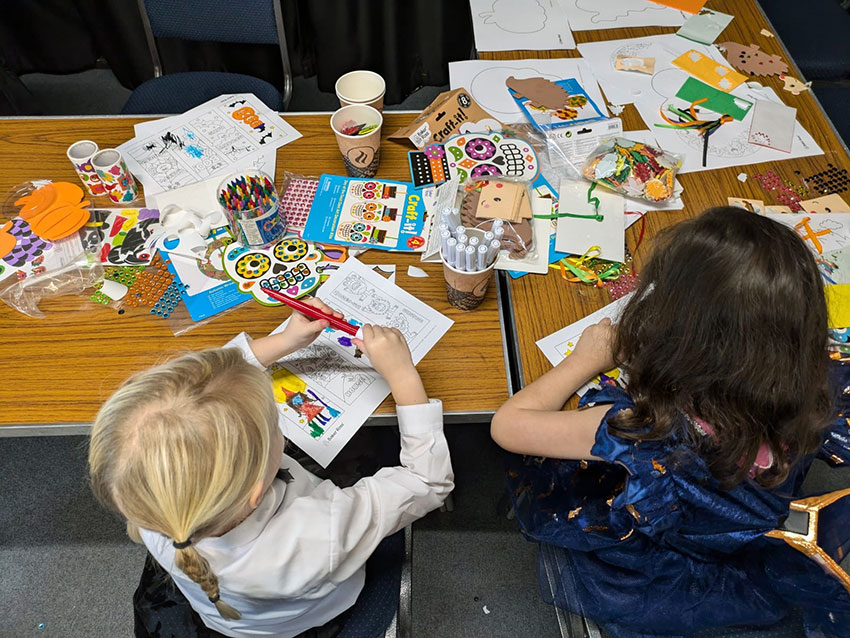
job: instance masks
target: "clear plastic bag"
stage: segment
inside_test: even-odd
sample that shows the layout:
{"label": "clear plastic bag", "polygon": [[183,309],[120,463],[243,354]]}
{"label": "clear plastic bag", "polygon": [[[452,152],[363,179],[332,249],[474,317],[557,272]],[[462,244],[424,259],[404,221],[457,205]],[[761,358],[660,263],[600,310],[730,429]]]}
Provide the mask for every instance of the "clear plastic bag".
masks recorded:
{"label": "clear plastic bag", "polygon": [[590,180],[626,196],[638,198],[653,202],[665,201],[674,195],[676,182],[674,178],[682,164],[682,157],[646,144],[621,137],[617,137],[601,143],[588,157],[582,169],[583,176]]}
{"label": "clear plastic bag", "polygon": [[[461,224],[464,228],[476,229],[487,235],[487,242],[497,239],[501,244],[500,250],[506,251],[510,259],[523,259],[533,247],[533,231],[531,223],[531,196],[528,183],[501,176],[491,176],[485,179],[467,180],[461,187],[463,197],[459,212]],[[507,198],[498,193],[503,187],[507,189],[510,184],[510,198],[524,197],[523,210],[527,211],[527,218],[508,219],[503,214],[506,206],[511,206]],[[485,216],[490,211],[494,211],[494,217],[479,216],[479,211],[484,211]],[[488,233],[493,233],[492,239]]]}

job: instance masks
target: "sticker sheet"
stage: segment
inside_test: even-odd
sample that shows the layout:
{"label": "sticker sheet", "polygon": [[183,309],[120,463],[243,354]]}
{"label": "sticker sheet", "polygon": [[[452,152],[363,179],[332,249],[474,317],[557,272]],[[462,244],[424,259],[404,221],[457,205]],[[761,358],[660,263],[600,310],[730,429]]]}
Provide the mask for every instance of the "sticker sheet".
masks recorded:
{"label": "sticker sheet", "polygon": [[302,237],[307,240],[323,243],[339,244],[413,252],[421,251],[424,247],[425,208],[421,195],[413,191],[413,184],[387,180],[351,178],[329,175],[322,175]]}
{"label": "sticker sheet", "polygon": [[558,0],[469,0],[471,10],[476,49],[480,51],[540,50],[574,49],[576,45],[561,6]]}
{"label": "sticker sheet", "polygon": [[134,138],[118,147],[133,175],[143,183],[147,194],[174,189],[233,171],[242,163],[254,160],[300,137],[298,132],[252,94],[231,94],[218,97],[175,117],[169,118],[155,131]]}
{"label": "sticker sheet", "polygon": [[[370,367],[367,357],[355,358],[355,349],[347,335],[329,328],[311,346],[287,356],[269,368],[284,427],[284,434],[323,467],[327,466],[389,393],[389,385]],[[317,297],[344,314],[347,320],[356,324],[368,323],[398,328],[407,341],[414,364],[418,363],[449,329],[453,321],[411,295],[356,259],[348,258],[319,289]],[[274,331],[279,332],[285,328],[285,322]]]}
{"label": "sticker sheet", "polygon": [[443,183],[448,179],[448,173],[449,165],[444,144],[438,143],[433,143],[426,146],[423,150],[411,151],[407,154],[411,173],[412,183],[416,189]]}
{"label": "sticker sheet", "polygon": [[320,180],[311,178],[292,178],[280,199],[280,212],[285,216],[287,231],[296,233],[300,235],[306,224],[311,206]]}
{"label": "sticker sheet", "polygon": [[347,249],[343,247],[324,246],[311,243],[295,237],[286,237],[267,249],[251,249],[238,244],[232,244],[225,249],[223,256],[224,270],[231,279],[237,283],[241,292],[252,294],[255,300],[263,305],[277,306],[283,303],[265,293],[263,288],[269,288],[297,298],[315,291],[347,257]]}
{"label": "sticker sheet", "polygon": [[149,265],[155,253],[150,240],[159,223],[159,213],[158,209],[142,208],[113,208],[111,209],[90,209],[90,220],[83,229],[82,239],[86,252],[96,252],[102,264],[120,266]]}
{"label": "sticker sheet", "polygon": [[524,181],[532,181],[539,173],[539,162],[536,152],[530,143],[522,139],[505,137],[500,133],[487,133],[485,134],[461,135],[445,141],[445,148],[448,165],[449,179],[457,177],[462,184],[468,177],[477,178],[495,175],[502,175]]}
{"label": "sticker sheet", "polygon": [[[552,334],[537,341],[536,344],[552,365],[556,366],[573,352],[583,331],[589,326],[597,323],[605,318],[610,318],[612,322],[616,323],[625,306],[632,297],[633,293],[629,293],[599,310],[576,322]],[[625,383],[622,373],[618,368],[604,373],[604,380],[601,375],[596,377],[577,390],[577,395],[582,396],[589,390],[605,382],[612,382]]]}

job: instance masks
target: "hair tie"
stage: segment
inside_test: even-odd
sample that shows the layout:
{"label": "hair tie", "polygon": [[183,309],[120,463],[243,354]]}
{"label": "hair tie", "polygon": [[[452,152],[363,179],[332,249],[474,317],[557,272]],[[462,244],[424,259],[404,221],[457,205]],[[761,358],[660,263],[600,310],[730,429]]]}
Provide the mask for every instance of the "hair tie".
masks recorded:
{"label": "hair tie", "polygon": [[172,544],[174,548],[179,549],[183,549],[191,545],[192,544],[192,540],[190,538],[182,542],[172,541]]}
{"label": "hair tie", "polygon": [[213,597],[208,597],[208,600],[213,604],[214,604],[220,600],[220,594],[218,593]]}

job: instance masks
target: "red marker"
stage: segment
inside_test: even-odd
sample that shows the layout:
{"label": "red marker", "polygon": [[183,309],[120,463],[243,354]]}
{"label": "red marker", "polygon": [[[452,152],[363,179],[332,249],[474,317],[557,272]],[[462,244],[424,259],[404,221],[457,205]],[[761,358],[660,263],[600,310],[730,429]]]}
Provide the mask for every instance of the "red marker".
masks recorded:
{"label": "red marker", "polygon": [[271,297],[282,302],[297,311],[307,316],[317,320],[324,320],[328,321],[331,327],[342,331],[356,338],[360,338],[360,331],[359,327],[342,320],[315,307],[309,305],[297,299],[283,293],[264,286],[262,286],[262,290]]}

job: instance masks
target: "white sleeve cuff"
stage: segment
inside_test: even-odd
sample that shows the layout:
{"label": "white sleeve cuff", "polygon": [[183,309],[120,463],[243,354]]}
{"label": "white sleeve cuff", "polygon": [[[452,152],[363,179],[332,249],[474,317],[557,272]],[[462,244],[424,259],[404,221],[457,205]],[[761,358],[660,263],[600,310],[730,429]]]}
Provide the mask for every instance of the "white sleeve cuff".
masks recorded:
{"label": "white sleeve cuff", "polygon": [[429,399],[429,403],[413,405],[396,406],[399,428],[402,433],[416,434],[441,430],[443,425],[443,415],[442,402],[437,399]]}
{"label": "white sleeve cuff", "polygon": [[246,361],[252,365],[262,369],[266,368],[259,362],[250,346],[251,338],[246,332],[241,332],[227,343],[224,347],[233,347],[239,349]]}

